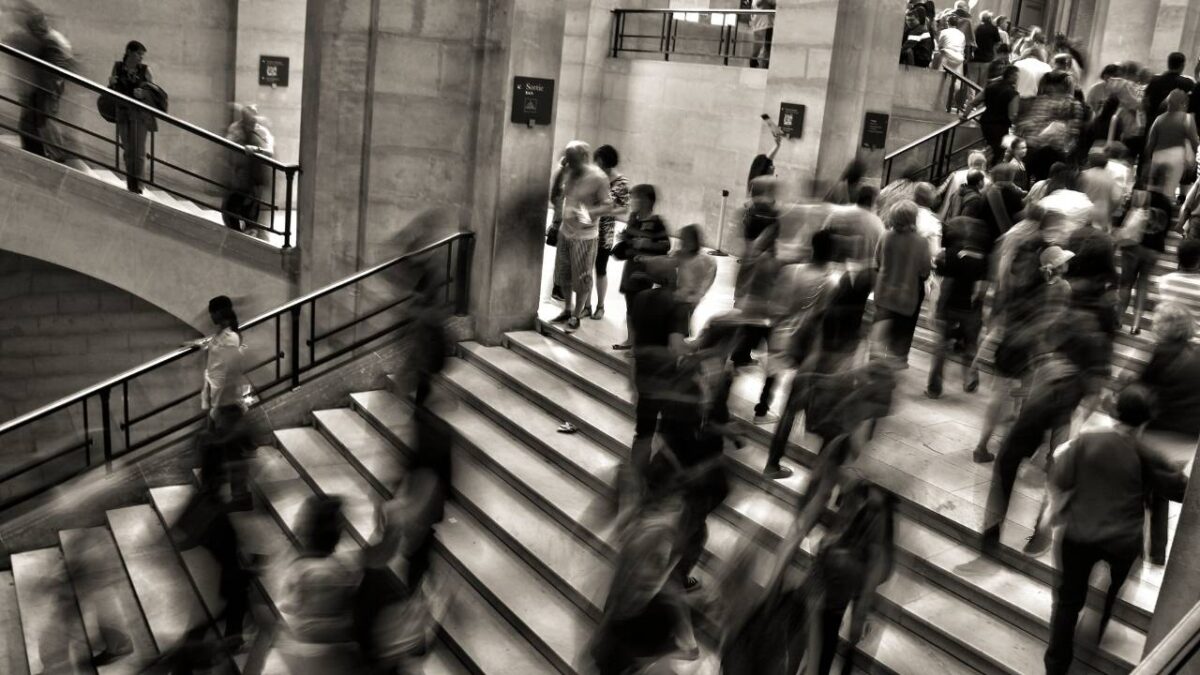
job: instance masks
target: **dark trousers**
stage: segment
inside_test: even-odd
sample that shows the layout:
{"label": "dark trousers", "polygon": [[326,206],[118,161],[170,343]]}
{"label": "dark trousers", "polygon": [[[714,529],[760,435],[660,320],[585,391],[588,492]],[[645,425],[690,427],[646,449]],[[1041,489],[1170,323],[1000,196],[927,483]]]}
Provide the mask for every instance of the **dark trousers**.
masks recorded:
{"label": "dark trousers", "polygon": [[1009,122],[981,122],[980,127],[983,136],[992,153],[990,158],[989,165],[994,165],[999,163],[1004,160],[1005,151],[1003,145],[1003,140],[1008,133],[1010,128]]}
{"label": "dark trousers", "polygon": [[768,336],[770,331],[769,327],[763,326],[746,326],[741,331],[741,336],[731,356],[731,361],[736,365],[740,365],[748,363],[751,359],[751,351],[759,346]]}
{"label": "dark trousers", "polygon": [[261,205],[255,196],[257,192],[257,187],[243,190],[237,190],[227,195],[222,204],[222,218],[227,227],[241,231],[255,231],[261,211]]}
{"label": "dark trousers", "polygon": [[644,474],[648,466],[653,438],[658,426],[659,417],[664,407],[664,401],[639,392],[637,399],[635,417],[635,434],[632,445],[631,462],[639,474]]}
{"label": "dark trousers", "polygon": [[1074,541],[1065,536],[1061,543],[1061,575],[1057,583],[1051,621],[1051,631],[1049,643],[1044,659],[1047,675],[1065,674],[1069,671],[1073,656],[1074,633],[1079,614],[1085,604],[1089,588],[1089,580],[1093,567],[1100,562],[1106,562],[1110,570],[1110,583],[1100,621],[1100,636],[1104,632],[1120,590],[1138,555],[1138,551],[1123,551],[1100,545]]}
{"label": "dark trousers", "polygon": [[[849,605],[844,604],[827,602],[820,610],[821,624],[820,634],[821,642],[821,649],[818,668],[819,675],[830,675],[839,640],[839,629]],[[850,673],[850,667],[846,663],[842,669],[842,673]]]}
{"label": "dark trousers", "polygon": [[1031,184],[1049,177],[1051,167],[1057,162],[1068,162],[1069,158],[1065,154],[1050,146],[1043,146],[1035,149],[1031,148],[1026,159],[1026,166]]}
{"label": "dark trousers", "polygon": [[908,315],[881,308],[876,309],[876,321],[890,321],[885,339],[885,346],[889,355],[897,358],[906,363],[908,358],[919,316],[919,303],[918,309],[914,314]]}
{"label": "dark trousers", "polygon": [[978,346],[978,338],[982,323],[981,308],[961,310],[947,309],[937,321],[938,339],[934,349],[931,367],[926,390],[939,395],[942,391],[944,365],[947,354],[954,342],[961,340],[963,345],[964,367],[964,378],[966,378],[969,365],[974,359]]}
{"label": "dark trousers", "polygon": [[146,125],[139,117],[137,113],[129,112],[122,121],[117,124],[118,140],[122,147],[127,184],[127,188],[131,191],[141,193],[141,183],[145,161],[147,137],[149,132]]}
{"label": "dark trousers", "polygon": [[1071,414],[1084,397],[1084,390],[1078,377],[1072,377],[1035,386],[999,450],[995,462],[993,477],[989,493],[984,535],[985,548],[998,545],[1000,528],[1006,514],[1021,462],[1033,456],[1042,443],[1047,433],[1060,426],[1069,425]]}

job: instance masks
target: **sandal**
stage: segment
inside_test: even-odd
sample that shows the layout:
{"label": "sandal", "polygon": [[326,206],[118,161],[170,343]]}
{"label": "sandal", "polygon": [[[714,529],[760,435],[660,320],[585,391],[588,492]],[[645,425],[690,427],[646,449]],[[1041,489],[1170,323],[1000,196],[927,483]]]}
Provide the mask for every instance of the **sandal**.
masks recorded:
{"label": "sandal", "polygon": [[599,320],[603,319],[605,312],[604,305],[598,305],[590,317],[593,320]]}
{"label": "sandal", "polygon": [[552,324],[553,323],[562,323],[567,321],[572,317],[570,313],[566,311],[564,311],[559,314],[550,320]]}
{"label": "sandal", "polygon": [[558,426],[556,430],[558,433],[567,434],[573,434],[578,432],[578,428],[569,422],[564,422]]}
{"label": "sandal", "polygon": [[566,327],[567,329],[572,331],[578,329],[580,325],[580,318],[576,316],[572,316],[567,320]]}

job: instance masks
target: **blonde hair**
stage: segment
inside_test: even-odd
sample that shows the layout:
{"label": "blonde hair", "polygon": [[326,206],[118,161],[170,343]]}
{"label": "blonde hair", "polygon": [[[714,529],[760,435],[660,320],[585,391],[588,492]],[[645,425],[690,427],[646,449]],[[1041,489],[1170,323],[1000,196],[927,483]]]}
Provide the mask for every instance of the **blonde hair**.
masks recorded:
{"label": "blonde hair", "polygon": [[1153,317],[1153,329],[1160,343],[1181,342],[1190,342],[1195,332],[1195,317],[1185,305],[1175,302],[1163,302],[1156,307]]}

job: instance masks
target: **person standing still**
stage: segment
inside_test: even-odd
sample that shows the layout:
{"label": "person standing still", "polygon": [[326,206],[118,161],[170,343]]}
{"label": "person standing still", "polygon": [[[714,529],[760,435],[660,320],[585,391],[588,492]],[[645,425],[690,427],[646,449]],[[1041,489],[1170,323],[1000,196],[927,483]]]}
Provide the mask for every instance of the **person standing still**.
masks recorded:
{"label": "person standing still", "polygon": [[619,161],[619,154],[616,149],[609,145],[603,145],[596,149],[593,155],[594,162],[606,175],[609,181],[613,210],[612,214],[601,217],[599,222],[598,243],[595,268],[595,285],[597,296],[595,309],[589,316],[595,320],[601,320],[605,314],[605,305],[608,289],[607,264],[615,245],[616,223],[618,217],[625,218],[628,212],[630,185],[628,178],[616,171]]}
{"label": "person standing still", "polygon": [[260,196],[263,187],[269,183],[270,168],[259,158],[273,156],[274,139],[266,124],[266,119],[259,115],[256,105],[246,105],[241,107],[238,120],[231,124],[226,133],[226,139],[243,146],[245,152],[233,157],[233,179],[230,193],[222,204],[223,219],[227,227],[252,234],[257,237],[266,233],[257,227],[262,203]]}
{"label": "person standing still", "polygon": [[[124,153],[124,162],[128,189],[138,194],[142,193],[141,182],[145,158],[147,134],[157,130],[155,119],[141,111],[130,106],[117,103],[117,136]],[[142,102],[149,103],[149,97],[145,85],[154,81],[150,68],[144,62],[147,51],[145,45],[135,40],[128,43],[122,59],[114,64],[108,83],[109,88]]]}
{"label": "person standing still", "polygon": [[753,6],[755,10],[771,10],[767,13],[752,14],[750,21],[750,27],[752,32],[753,46],[752,57],[750,62],[752,68],[767,68],[769,65],[771,45],[773,38],[774,14],[776,7],[776,0],[754,0]]}
{"label": "person standing still", "polygon": [[599,219],[612,212],[609,180],[603,171],[593,164],[590,145],[581,141],[571,141],[564,154],[566,163],[563,191],[562,219],[555,263],[555,278],[565,297],[564,311],[552,320],[559,323],[566,322],[568,330],[577,330],[585,309],[589,307],[597,249]]}

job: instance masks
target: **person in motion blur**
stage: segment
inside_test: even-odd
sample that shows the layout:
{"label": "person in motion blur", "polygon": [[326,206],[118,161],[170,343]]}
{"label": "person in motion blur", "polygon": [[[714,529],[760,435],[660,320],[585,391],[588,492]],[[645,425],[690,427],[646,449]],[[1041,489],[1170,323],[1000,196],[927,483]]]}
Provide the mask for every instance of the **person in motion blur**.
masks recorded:
{"label": "person in motion blur", "polygon": [[1061,575],[1055,585],[1049,644],[1044,659],[1048,675],[1066,674],[1072,665],[1076,623],[1089,591],[1089,581],[1097,562],[1108,564],[1110,580],[1100,620],[1097,641],[1103,636],[1118,596],[1135,560],[1142,554],[1146,506],[1156,492],[1179,497],[1187,485],[1183,473],[1157,460],[1141,443],[1142,434],[1152,415],[1151,393],[1135,385],[1124,389],[1117,399],[1116,424],[1112,429],[1083,433],[1071,442],[1055,461],[1049,481],[1057,492],[1070,495],[1060,515],[1065,525],[1058,552]]}
{"label": "person in motion blur", "polygon": [[898,203],[885,217],[889,229],[881,239],[875,256],[876,282],[875,291],[876,325],[880,326],[878,337],[884,351],[906,365],[921,305],[925,294],[924,286],[931,270],[931,256],[929,244],[917,231],[918,206],[909,199]]}
{"label": "person in motion blur", "polygon": [[[70,155],[64,144],[64,137],[55,121],[65,87],[65,79],[57,73],[39,68],[30,74],[29,89],[22,98],[19,128],[22,148],[27,151],[60,162],[65,161]],[[76,66],[71,44],[62,33],[51,28],[46,14],[30,3],[25,3],[21,11],[24,15],[24,24],[30,44],[26,51],[32,55],[64,70],[71,70]]]}
{"label": "person in motion blur", "polygon": [[274,157],[274,139],[268,127],[266,118],[260,115],[256,105],[241,105],[238,114],[238,120],[232,123],[227,130],[225,138],[244,147],[244,153],[233,157],[233,176],[230,193],[226,197],[222,205],[222,216],[226,226],[261,238],[265,232],[259,228],[259,218],[262,203],[261,194],[264,187],[270,184],[271,167],[262,161],[260,157]]}
{"label": "person in motion blur", "polygon": [[561,213],[555,215],[563,221],[559,231],[555,262],[555,279],[565,298],[563,312],[551,320],[557,323],[565,323],[569,330],[579,329],[581,317],[589,310],[599,233],[599,219],[613,212],[609,181],[605,173],[592,162],[591,147],[581,141],[571,141],[564,153],[564,168]]}
{"label": "person in motion blur", "polygon": [[968,366],[974,359],[982,323],[982,308],[988,268],[988,250],[991,244],[982,221],[972,217],[958,216],[946,222],[942,248],[935,262],[935,269],[943,280],[936,307],[936,317],[938,337],[924,395],[936,399],[942,395],[942,372],[947,353],[954,343],[961,343],[964,360],[963,391],[970,393],[978,389],[979,375]]}

